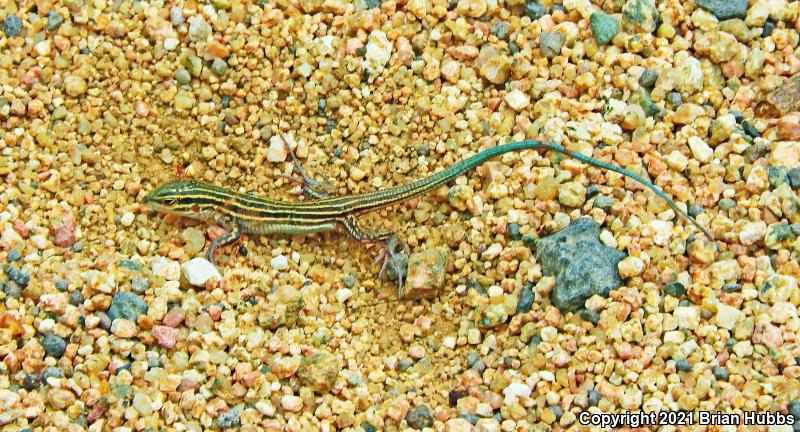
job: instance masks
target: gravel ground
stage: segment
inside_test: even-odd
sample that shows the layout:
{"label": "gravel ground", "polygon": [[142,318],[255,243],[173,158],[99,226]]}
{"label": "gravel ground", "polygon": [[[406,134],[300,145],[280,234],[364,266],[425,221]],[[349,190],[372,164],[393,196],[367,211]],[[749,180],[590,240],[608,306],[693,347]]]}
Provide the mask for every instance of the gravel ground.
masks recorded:
{"label": "gravel ground", "polygon": [[[798,424],[772,427],[772,432],[800,431],[800,288],[800,54],[800,3],[783,0],[610,1],[422,0],[187,1],[38,0],[0,3],[0,425],[5,430],[197,431],[236,428],[245,431],[375,430],[506,431],[579,429],[579,413],[669,410],[776,411],[795,414]],[[620,176],[551,154],[510,153],[423,197],[361,218],[363,226],[397,231],[410,247],[408,285],[401,299],[392,281],[377,278],[376,247],[361,247],[340,233],[306,237],[251,237],[221,250],[217,268],[201,258],[211,239],[223,234],[219,227],[149,212],[140,204],[144,195],[162,182],[182,176],[279,199],[293,200],[300,187],[281,176],[296,174],[288,150],[293,149],[308,171],[343,194],[362,193],[424,177],[482,149],[521,139],[549,140],[648,176],[716,235],[716,243],[702,236],[649,191]],[[581,273],[597,276],[595,291],[581,284]],[[542,240],[566,227],[560,242]]]}

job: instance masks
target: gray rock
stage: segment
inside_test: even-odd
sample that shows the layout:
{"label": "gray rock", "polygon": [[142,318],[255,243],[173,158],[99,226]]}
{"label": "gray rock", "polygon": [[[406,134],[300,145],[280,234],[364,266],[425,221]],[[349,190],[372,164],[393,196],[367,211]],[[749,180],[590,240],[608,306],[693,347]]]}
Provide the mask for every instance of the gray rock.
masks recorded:
{"label": "gray rock", "polygon": [[790,170],[787,175],[787,178],[789,182],[790,186],[794,191],[800,189],[800,167],[795,167]]}
{"label": "gray rock", "polygon": [[23,24],[20,18],[15,15],[8,15],[5,20],[3,24],[3,31],[7,37],[15,37],[22,33]]}
{"label": "gray rock", "polygon": [[138,316],[148,313],[148,305],[138,296],[134,294],[126,292],[117,292],[112,299],[112,301],[107,313],[111,320],[122,318],[136,322]]}
{"label": "gray rock", "polygon": [[696,0],[695,4],[713,14],[718,20],[725,20],[733,18],[745,18],[748,7],[748,0]]}
{"label": "gray rock", "polygon": [[242,408],[239,406],[237,406],[232,409],[226,412],[221,414],[216,418],[216,422],[217,426],[221,429],[225,429],[237,427],[241,425],[241,420],[240,416]]}
{"label": "gray rock", "polygon": [[18,298],[22,296],[23,290],[17,283],[12,280],[9,280],[2,283],[2,290],[5,294],[7,298]]}
{"label": "gray rock", "polygon": [[580,218],[558,233],[546,237],[537,242],[536,258],[541,262],[544,276],[556,276],[556,286],[550,296],[552,302],[563,311],[574,311],[584,306],[585,300],[596,294],[607,297],[610,291],[624,284],[617,271],[617,265],[626,255],[622,251],[606,246],[599,241],[600,228],[592,218]]}
{"label": "gray rock", "polygon": [[548,59],[552,59],[556,56],[559,55],[564,42],[564,37],[558,32],[542,32],[540,36],[539,47],[542,55]]}
{"label": "gray rock", "polygon": [[543,16],[548,13],[547,7],[535,1],[530,1],[526,3],[524,10],[525,14],[533,21],[537,20]]}
{"label": "gray rock", "polygon": [[53,31],[59,28],[64,21],[64,19],[59,13],[54,10],[50,10],[47,20],[47,27],[48,31]]}
{"label": "gray rock", "polygon": [[423,404],[412,408],[408,411],[405,418],[408,426],[414,429],[420,430],[424,428],[432,426],[433,420],[432,412],[428,406]]}
{"label": "gray rock", "polygon": [[60,358],[64,353],[66,349],[66,341],[61,337],[51,333],[49,333],[44,335],[42,342],[42,346],[47,354],[56,358]]}
{"label": "gray rock", "polygon": [[533,290],[533,283],[526,283],[521,292],[518,301],[516,310],[516,314],[526,313],[530,311],[535,299],[535,294]]}

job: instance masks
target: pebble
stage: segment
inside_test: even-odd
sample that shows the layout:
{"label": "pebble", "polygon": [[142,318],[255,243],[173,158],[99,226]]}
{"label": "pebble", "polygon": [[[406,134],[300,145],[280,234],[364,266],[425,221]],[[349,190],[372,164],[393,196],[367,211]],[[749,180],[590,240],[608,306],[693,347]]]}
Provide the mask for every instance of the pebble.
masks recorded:
{"label": "pebble", "polygon": [[660,19],[655,0],[627,0],[622,8],[622,26],[625,31],[629,33],[652,33],[656,28],[656,24]]}
{"label": "pebble", "polygon": [[147,313],[148,309],[148,305],[138,296],[134,294],[120,291],[116,293],[112,299],[111,304],[107,312],[108,316],[111,320],[115,320],[123,318],[135,322],[139,316]]}
{"label": "pebble", "polygon": [[289,154],[289,149],[284,139],[277,135],[273,135],[269,140],[269,145],[267,153],[267,160],[270,162],[282,162],[286,160]]}
{"label": "pebble", "polygon": [[537,20],[541,18],[549,12],[546,6],[536,1],[528,1],[525,5],[524,11],[527,16],[533,21]]}
{"label": "pebble", "polygon": [[120,217],[120,222],[123,226],[128,227],[130,227],[133,223],[135,215],[131,212],[126,212]]}
{"label": "pebble", "polygon": [[136,333],[137,328],[135,323],[129,319],[119,318],[112,321],[110,330],[116,337],[123,338],[132,338]]}
{"label": "pebble", "polygon": [[[600,229],[596,222],[590,218],[584,217],[572,222],[564,229],[555,234],[543,238],[537,243],[536,256],[542,266],[542,273],[546,276],[553,276],[559,281],[551,293],[550,298],[554,305],[563,311],[574,311],[583,307],[586,300],[595,295],[606,297],[611,291],[624,284],[618,272],[618,264],[626,256],[623,252],[605,245],[599,241]],[[580,260],[573,260],[575,256],[585,257]]]}
{"label": "pebble", "polygon": [[789,181],[790,187],[794,190],[800,189],[800,166],[788,170],[790,171],[787,174],[787,180]]}
{"label": "pebble", "polygon": [[273,258],[270,262],[272,268],[277,271],[283,271],[289,269],[289,264],[288,259],[285,255],[280,255]]}
{"label": "pebble", "polygon": [[51,333],[44,334],[42,341],[42,345],[46,353],[51,356],[57,358],[61,358],[65,352],[67,344],[65,340],[61,337]]}
{"label": "pebble", "polygon": [[17,298],[21,297],[23,290],[14,280],[9,280],[2,283],[2,290],[5,294],[7,298]]}
{"label": "pebble", "polygon": [[211,34],[211,28],[202,16],[203,15],[194,15],[188,19],[189,24],[188,35],[189,39],[194,42],[202,42],[206,41]]}
{"label": "pebble", "polygon": [[539,40],[539,49],[544,57],[551,60],[559,54],[564,43],[564,38],[562,34],[558,32],[546,32],[541,33]]}
{"label": "pebble", "polygon": [[3,25],[3,30],[6,36],[10,38],[18,36],[22,33],[23,24],[20,18],[15,15],[8,15],[5,19]]}
{"label": "pebble", "polygon": [[735,18],[745,18],[748,7],[748,0],[696,0],[696,4],[700,7],[712,13],[719,21]]}
{"label": "pebble", "polygon": [[78,97],[83,95],[88,89],[86,81],[81,77],[74,75],[68,75],[64,80],[64,87],[67,94],[72,97]]}
{"label": "pebble", "polygon": [[739,238],[740,242],[744,245],[751,245],[764,238],[767,232],[767,226],[765,222],[761,221],[754,222],[748,222],[739,233]]}
{"label": "pebble", "polygon": [[632,277],[637,276],[643,272],[645,267],[644,262],[640,258],[633,256],[629,256],[619,262],[618,266],[618,270],[621,277],[626,279]]}
{"label": "pebble", "polygon": [[226,62],[219,58],[212,60],[211,69],[214,74],[218,76],[224,76],[228,69],[228,66]]}
{"label": "pebble", "polygon": [[285,395],[280,399],[281,406],[285,411],[292,412],[298,412],[302,410],[303,404],[303,400],[299,397],[292,395]]}
{"label": "pebble", "polygon": [[172,51],[176,49],[180,43],[179,39],[173,38],[167,38],[163,40],[163,44],[164,48],[168,51]]}
{"label": "pebble", "polygon": [[353,291],[347,288],[336,290],[335,297],[338,303],[344,303],[348,300],[353,296]]}
{"label": "pebble", "polygon": [[184,23],[185,20],[182,7],[178,6],[174,6],[170,8],[169,13],[170,19],[173,26],[177,26]]}
{"label": "pebble", "polygon": [[726,380],[729,378],[729,374],[728,370],[722,367],[718,366],[714,366],[713,368],[712,366],[712,372],[714,376],[717,380]]}
{"label": "pebble", "polygon": [[154,338],[160,346],[167,349],[171,349],[176,346],[179,335],[178,329],[172,327],[166,326],[154,326],[152,330],[152,334]]}
{"label": "pebble", "polygon": [[9,262],[13,262],[18,260],[21,258],[21,254],[18,249],[14,249],[9,252],[8,251],[7,260]]}
{"label": "pebble", "polygon": [[509,384],[503,391],[504,396],[509,397],[509,396],[526,398],[530,396],[532,391],[531,386],[521,383],[515,382]]}
{"label": "pebble", "polygon": [[717,311],[715,319],[717,326],[731,330],[735,327],[736,323],[742,318],[743,314],[739,309],[725,304],[719,304],[717,307]]}
{"label": "pebble", "polygon": [[419,430],[433,426],[433,415],[430,409],[427,405],[419,405],[409,409],[405,417],[408,426],[414,429]]}
{"label": "pebble", "polygon": [[222,276],[214,265],[205,258],[194,258],[180,266],[184,276],[191,285],[200,287],[205,286],[208,281],[213,280],[221,280]]}
{"label": "pebble", "polygon": [[505,99],[506,103],[513,109],[517,111],[521,111],[527,107],[530,103],[530,99],[528,95],[519,90],[516,89],[506,94]]}
{"label": "pebble", "polygon": [[230,410],[221,414],[216,418],[215,422],[217,426],[221,429],[226,429],[239,427],[241,424],[241,409],[237,406]]}
{"label": "pebble", "polygon": [[670,295],[674,297],[679,298],[686,293],[686,288],[682,283],[678,282],[672,282],[667,284],[665,288],[665,292]]}
{"label": "pebble", "polygon": [[59,28],[64,21],[64,18],[56,11],[51,9],[48,14],[47,21],[47,31],[53,31]]}
{"label": "pebble", "polygon": [[432,298],[437,297],[447,276],[447,263],[448,253],[446,249],[442,248],[433,248],[414,253],[408,258],[408,270],[404,288],[401,294],[403,299],[417,299]]}
{"label": "pebble", "polygon": [[518,301],[517,300],[516,314],[521,314],[529,312],[534,302],[535,298],[535,294],[533,288],[533,284],[529,283],[526,283],[520,293]]}
{"label": "pebble", "polygon": [[596,42],[601,45],[606,45],[616,36],[619,31],[619,24],[614,17],[601,11],[594,11],[590,17],[590,27]]}
{"label": "pebble", "polygon": [[365,55],[364,66],[374,74],[378,74],[382,72],[392,55],[392,44],[389,40],[384,32],[380,30],[373,30],[369,35]]}
{"label": "pebble", "polygon": [[688,143],[693,156],[696,160],[702,163],[707,163],[711,161],[713,157],[713,151],[711,147],[702,139],[696,136],[692,136],[688,138]]}

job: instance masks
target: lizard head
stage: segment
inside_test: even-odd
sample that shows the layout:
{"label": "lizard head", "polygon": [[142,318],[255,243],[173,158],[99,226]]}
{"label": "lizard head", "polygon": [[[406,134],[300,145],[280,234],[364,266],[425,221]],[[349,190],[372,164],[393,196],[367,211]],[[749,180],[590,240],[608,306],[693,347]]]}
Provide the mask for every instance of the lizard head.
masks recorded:
{"label": "lizard head", "polygon": [[165,213],[177,215],[196,219],[204,217],[204,210],[207,206],[208,188],[206,184],[195,180],[173,180],[159,186],[144,197],[143,203],[150,209]]}

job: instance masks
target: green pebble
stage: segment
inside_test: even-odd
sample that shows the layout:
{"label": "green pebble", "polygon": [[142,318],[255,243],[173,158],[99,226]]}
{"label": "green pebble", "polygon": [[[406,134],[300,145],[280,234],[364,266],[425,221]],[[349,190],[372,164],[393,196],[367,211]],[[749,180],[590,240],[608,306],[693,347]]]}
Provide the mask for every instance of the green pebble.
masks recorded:
{"label": "green pebble", "polygon": [[722,211],[727,211],[736,207],[736,202],[733,200],[729,198],[724,198],[719,201],[719,209]]}
{"label": "green pebble", "polygon": [[783,166],[771,166],[768,170],[768,180],[772,188],[777,188],[784,184],[788,183],[788,175],[789,171],[787,167]]}
{"label": "green pebble", "polygon": [[190,72],[186,69],[184,68],[180,68],[176,73],[176,79],[178,83],[182,85],[187,84],[191,81],[191,76]]}
{"label": "green pebble", "polygon": [[599,316],[598,312],[588,309],[582,309],[579,313],[580,318],[585,321],[589,322],[596,326],[599,321]]}
{"label": "green pebble", "polygon": [[665,288],[665,292],[670,295],[677,298],[683,296],[686,292],[684,285],[678,282],[670,282]]}
{"label": "green pebble", "polygon": [[191,75],[193,77],[200,77],[203,67],[202,61],[198,56],[190,55],[184,60],[183,64]]}
{"label": "green pebble", "polygon": [[619,24],[613,16],[600,11],[595,11],[590,17],[590,25],[595,39],[598,44],[603,45],[608,44],[616,35],[619,31]]}
{"label": "green pebble", "polygon": [[682,104],[682,101],[681,94],[677,92],[669,92],[666,96],[666,100],[667,104],[670,108],[674,110],[675,109]]}
{"label": "green pebble", "polygon": [[652,88],[655,84],[658,77],[658,72],[653,69],[646,69],[640,77],[639,83],[642,87],[647,88]]}
{"label": "green pebble", "polygon": [[212,62],[211,69],[214,74],[218,76],[222,76],[223,75],[227,72],[228,67],[227,63],[223,60],[218,58]]}

